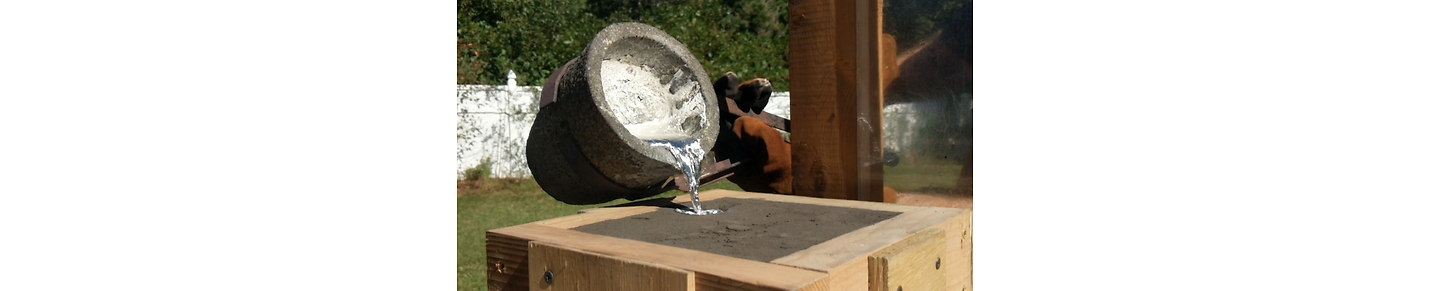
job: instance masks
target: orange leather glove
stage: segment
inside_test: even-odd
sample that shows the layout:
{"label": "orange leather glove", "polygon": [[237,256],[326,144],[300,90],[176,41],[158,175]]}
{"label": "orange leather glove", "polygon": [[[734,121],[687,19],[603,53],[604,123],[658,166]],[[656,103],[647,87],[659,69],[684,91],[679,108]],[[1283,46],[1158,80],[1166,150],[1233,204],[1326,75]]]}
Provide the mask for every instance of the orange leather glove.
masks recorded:
{"label": "orange leather glove", "polygon": [[[739,141],[740,146],[752,157],[727,179],[736,184],[746,191],[783,194],[793,194],[792,187],[793,186],[791,148],[790,144],[784,141],[781,133],[753,117],[739,117],[734,124],[732,130]],[[883,190],[883,203],[895,203],[898,199],[898,193],[893,189],[886,186]]]}
{"label": "orange leather glove", "polygon": [[753,117],[740,117],[735,122],[732,129],[740,144],[752,157],[728,179],[747,191],[786,194],[792,194],[792,169],[791,148],[790,144],[784,141],[781,133]]}

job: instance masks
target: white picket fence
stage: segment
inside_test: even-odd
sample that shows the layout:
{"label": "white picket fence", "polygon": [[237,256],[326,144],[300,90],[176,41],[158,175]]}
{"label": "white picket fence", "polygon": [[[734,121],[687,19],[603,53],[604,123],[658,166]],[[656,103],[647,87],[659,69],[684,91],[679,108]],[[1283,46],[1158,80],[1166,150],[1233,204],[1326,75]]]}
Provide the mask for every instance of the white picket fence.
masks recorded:
{"label": "white picket fence", "polygon": [[[457,85],[458,145],[458,179],[463,170],[479,165],[483,159],[488,159],[492,164],[491,176],[503,178],[529,177],[530,173],[526,160],[525,143],[537,112],[541,86],[516,86],[515,73],[509,73],[507,85]],[[789,117],[789,92],[774,92],[765,111],[784,117]]]}

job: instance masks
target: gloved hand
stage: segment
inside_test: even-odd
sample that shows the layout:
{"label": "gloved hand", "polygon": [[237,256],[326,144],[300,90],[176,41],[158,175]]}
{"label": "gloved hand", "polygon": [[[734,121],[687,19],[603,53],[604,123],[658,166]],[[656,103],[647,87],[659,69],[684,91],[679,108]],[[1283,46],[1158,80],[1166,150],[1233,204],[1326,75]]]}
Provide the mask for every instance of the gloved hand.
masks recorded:
{"label": "gloved hand", "polygon": [[792,194],[792,169],[791,148],[790,144],[784,141],[781,133],[753,117],[740,117],[733,124],[732,131],[738,139],[739,145],[751,156],[740,169],[736,171],[728,179],[747,191],[786,194]]}
{"label": "gloved hand", "polygon": [[[740,117],[734,124],[732,130],[738,138],[740,144],[751,157],[741,169],[736,171],[728,179],[747,191],[783,194],[792,194],[792,169],[791,146],[786,142],[778,131],[752,117]],[[883,190],[883,203],[895,203],[898,199],[897,192],[892,188],[885,186]]]}

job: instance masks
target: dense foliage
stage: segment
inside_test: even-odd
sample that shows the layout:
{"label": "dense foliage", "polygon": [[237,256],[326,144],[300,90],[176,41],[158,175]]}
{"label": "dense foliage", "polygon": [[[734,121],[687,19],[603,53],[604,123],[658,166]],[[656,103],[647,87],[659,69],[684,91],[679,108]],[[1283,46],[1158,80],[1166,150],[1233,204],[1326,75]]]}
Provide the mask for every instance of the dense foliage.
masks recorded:
{"label": "dense foliage", "polygon": [[959,10],[966,4],[971,3],[971,0],[885,0],[884,5],[884,31],[895,38],[899,54],[916,47],[920,43],[937,33],[952,20]]}
{"label": "dense foliage", "polygon": [[710,75],[717,76],[726,72],[735,72],[743,78],[762,77],[771,80],[779,91],[788,91],[788,0],[635,0],[459,0],[458,5],[457,75],[459,84],[504,84],[507,70],[516,71],[520,85],[540,86],[551,72],[569,60],[578,56],[595,34],[610,24],[633,21],[647,24],[663,30],[684,44],[700,61]]}
{"label": "dense foliage", "polygon": [[[542,85],[549,74],[567,61],[578,56],[595,34],[610,24],[632,21],[645,23],[661,29],[683,43],[701,62],[711,77],[734,71],[743,78],[760,77],[770,79],[778,91],[788,91],[788,0],[458,0],[457,75],[459,84],[504,84],[508,70],[516,71],[520,85]],[[900,52],[913,47],[936,32],[954,13],[971,0],[885,0],[885,32],[895,37]]]}

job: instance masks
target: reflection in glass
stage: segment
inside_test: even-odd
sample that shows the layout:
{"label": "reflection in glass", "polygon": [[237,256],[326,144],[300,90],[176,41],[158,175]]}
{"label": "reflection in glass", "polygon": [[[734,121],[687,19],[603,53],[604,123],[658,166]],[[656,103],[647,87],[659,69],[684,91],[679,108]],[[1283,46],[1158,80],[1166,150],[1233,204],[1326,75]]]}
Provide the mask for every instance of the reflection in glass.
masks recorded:
{"label": "reflection in glass", "polygon": [[909,199],[910,195],[930,197],[936,200],[964,201],[937,203],[943,206],[971,208],[972,191],[972,3],[968,1],[886,0],[884,8],[884,34],[882,42],[885,63],[893,63],[881,74],[885,77],[883,143],[885,154],[884,185],[899,193],[899,200]]}

